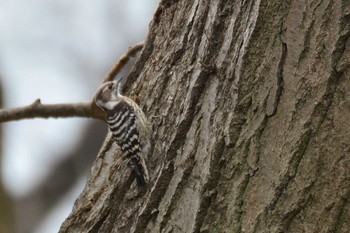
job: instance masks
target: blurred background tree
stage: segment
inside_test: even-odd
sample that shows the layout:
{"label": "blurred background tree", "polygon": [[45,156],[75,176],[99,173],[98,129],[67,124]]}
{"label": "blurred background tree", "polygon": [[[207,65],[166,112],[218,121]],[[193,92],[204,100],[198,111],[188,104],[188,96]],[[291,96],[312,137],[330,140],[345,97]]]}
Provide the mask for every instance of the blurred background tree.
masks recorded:
{"label": "blurred background tree", "polygon": [[[9,196],[7,191],[4,188],[3,183],[1,177],[2,179],[1,173],[2,175],[2,147],[3,149],[2,140],[2,128],[0,124],[0,211],[0,232],[13,232],[14,230],[14,221],[13,208],[13,204],[12,200]],[[0,109],[2,106],[2,96],[3,92],[1,82],[0,83]]]}

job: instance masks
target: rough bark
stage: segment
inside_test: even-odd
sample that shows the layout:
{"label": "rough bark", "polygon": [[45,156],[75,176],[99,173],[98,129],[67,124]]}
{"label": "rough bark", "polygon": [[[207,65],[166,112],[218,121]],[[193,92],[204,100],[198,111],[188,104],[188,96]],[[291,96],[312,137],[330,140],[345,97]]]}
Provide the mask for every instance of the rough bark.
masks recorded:
{"label": "rough bark", "polygon": [[71,214],[63,224],[60,232],[272,232],[350,232],[350,207],[349,203],[350,185],[350,78],[350,2],[346,0],[334,1],[330,0],[308,1],[299,0],[279,1],[262,0],[248,1],[214,0],[163,0],[155,13],[145,47],[126,84],[125,93],[138,99],[154,125],[155,148],[148,161],[151,171],[151,184],[148,192],[137,198],[129,199],[131,190],[135,189],[130,171],[120,157],[120,152],[109,134],[92,168],[89,181],[84,191],[76,202]]}

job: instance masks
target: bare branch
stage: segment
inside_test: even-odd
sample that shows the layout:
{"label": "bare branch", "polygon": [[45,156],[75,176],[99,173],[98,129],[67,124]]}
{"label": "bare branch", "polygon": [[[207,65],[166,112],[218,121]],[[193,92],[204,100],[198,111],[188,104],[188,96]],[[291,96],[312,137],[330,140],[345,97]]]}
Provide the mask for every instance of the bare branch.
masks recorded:
{"label": "bare branch", "polygon": [[[78,117],[84,117],[105,120],[105,115],[101,109],[97,107],[95,103],[93,102],[61,104],[42,104],[39,98],[30,105],[22,107],[10,109],[0,109],[0,123],[5,122],[17,120],[37,118],[55,118]],[[131,57],[135,56],[144,46],[144,42],[136,44],[129,49],[127,53],[122,56],[114,66],[107,76],[102,83],[113,80],[114,78],[127,63]]]}
{"label": "bare branch", "polygon": [[77,117],[85,117],[98,119],[102,120],[106,119],[102,111],[98,109],[96,105],[90,102],[70,104],[42,104],[39,98],[31,104],[27,106],[17,108],[9,109],[0,109],[0,123],[5,122],[24,119],[41,118],[54,118]]}
{"label": "bare branch", "polygon": [[134,57],[138,51],[139,52],[144,46],[144,42],[141,42],[129,48],[128,52],[121,56],[117,63],[116,62],[114,66],[112,69],[104,80],[103,83],[110,81],[112,81],[114,78],[120,71],[128,62],[130,58],[130,57]]}

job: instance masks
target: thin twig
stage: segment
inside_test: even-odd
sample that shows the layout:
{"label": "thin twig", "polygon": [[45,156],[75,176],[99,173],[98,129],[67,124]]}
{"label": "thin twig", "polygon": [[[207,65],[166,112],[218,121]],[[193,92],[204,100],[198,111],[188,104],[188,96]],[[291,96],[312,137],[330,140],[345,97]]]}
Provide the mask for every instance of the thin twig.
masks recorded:
{"label": "thin twig", "polygon": [[[105,115],[101,109],[97,107],[94,101],[90,102],[81,103],[57,104],[42,104],[39,98],[31,104],[27,106],[17,108],[9,109],[0,109],[0,123],[11,121],[26,119],[41,118],[56,118],[79,117],[84,117],[105,120]],[[139,52],[143,47],[145,43],[141,42],[131,47],[130,48],[127,53],[122,56],[114,66],[107,76],[103,82],[112,81],[115,77],[127,63],[131,57],[135,56],[137,52]]]}
{"label": "thin twig", "polygon": [[4,122],[24,119],[43,118],[56,118],[79,117],[84,117],[93,118],[97,119],[104,120],[104,116],[102,112],[97,110],[92,106],[91,102],[68,104],[41,104],[40,98],[31,104],[27,106],[16,108],[3,110],[2,108],[0,111],[0,123]]}
{"label": "thin twig", "polygon": [[128,62],[130,58],[130,57],[134,57],[138,51],[139,52],[144,46],[144,42],[140,42],[140,43],[133,45],[135,46],[130,47],[128,51],[123,55],[120,58],[117,63],[116,62],[114,66],[112,69],[104,80],[103,83],[110,81],[112,81],[115,77],[120,71]]}

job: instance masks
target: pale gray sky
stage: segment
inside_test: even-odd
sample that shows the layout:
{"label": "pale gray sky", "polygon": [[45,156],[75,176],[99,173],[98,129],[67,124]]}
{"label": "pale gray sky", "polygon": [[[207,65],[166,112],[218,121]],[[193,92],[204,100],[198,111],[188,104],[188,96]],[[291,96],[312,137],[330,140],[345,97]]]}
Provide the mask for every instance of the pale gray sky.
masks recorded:
{"label": "pale gray sky", "polygon": [[[51,103],[74,102],[90,100],[102,79],[119,56],[127,50],[129,46],[145,39],[148,29],[148,25],[157,6],[159,0],[106,0],[102,1],[70,0],[0,0],[0,79],[3,85],[5,94],[5,107],[16,107],[29,104],[39,97],[45,103]],[[2,167],[4,182],[10,193],[15,196],[21,196],[28,192],[39,183],[42,178],[49,171],[51,166],[60,159],[57,155],[64,154],[74,146],[87,120],[79,119],[64,119],[62,120],[30,120],[8,123],[4,124],[4,142]],[[66,200],[48,217],[50,221],[43,224],[38,232],[57,232],[59,225],[71,210],[72,204],[84,185],[80,186],[66,197],[70,202]],[[59,147],[60,153],[56,152]]]}

